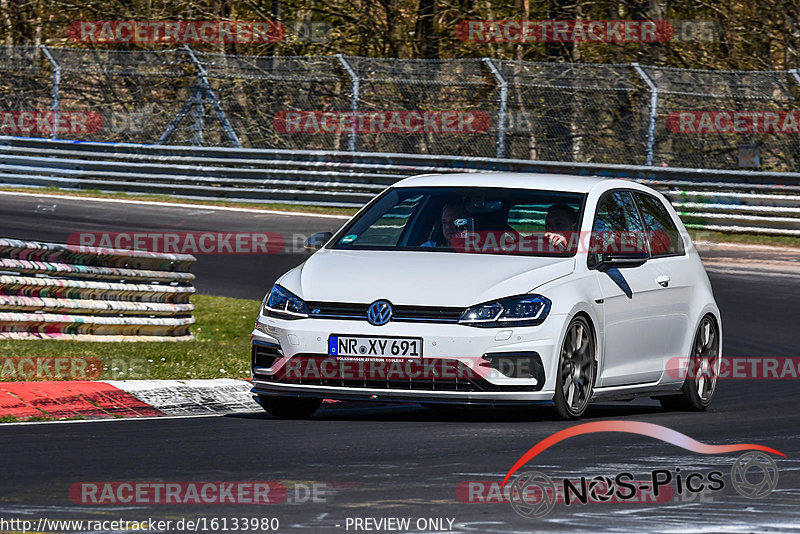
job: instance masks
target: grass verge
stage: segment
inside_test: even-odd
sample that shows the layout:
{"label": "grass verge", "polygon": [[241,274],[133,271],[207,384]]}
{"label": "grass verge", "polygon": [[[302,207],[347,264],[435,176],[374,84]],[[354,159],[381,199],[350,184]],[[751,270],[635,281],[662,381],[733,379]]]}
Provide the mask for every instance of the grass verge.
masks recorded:
{"label": "grass verge", "polygon": [[[249,336],[258,313],[259,301],[200,295],[193,295],[192,300],[196,307],[195,314],[197,322],[192,328],[196,340],[188,342],[153,342],[105,343],[47,340],[0,340],[0,361],[9,358],[98,358],[103,364],[104,370],[100,379],[188,379],[211,378],[245,378],[249,376]],[[31,376],[19,376],[20,368],[28,374],[30,367],[14,367],[3,361],[0,367],[0,381],[71,379],[82,379],[69,373],[62,377],[36,376],[38,372]]]}

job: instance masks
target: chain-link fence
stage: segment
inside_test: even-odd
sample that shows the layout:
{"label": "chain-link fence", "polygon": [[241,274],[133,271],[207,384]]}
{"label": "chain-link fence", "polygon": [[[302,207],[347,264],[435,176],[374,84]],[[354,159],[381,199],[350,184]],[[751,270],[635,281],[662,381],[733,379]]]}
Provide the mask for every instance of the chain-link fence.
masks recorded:
{"label": "chain-link fence", "polygon": [[[268,57],[197,53],[197,58],[207,70],[209,83],[220,99],[223,112],[240,139],[242,146],[264,148],[348,150],[347,134],[318,132],[307,126],[307,133],[293,126],[291,116],[287,127],[286,114],[315,110],[321,112],[344,112],[350,109],[351,87],[346,75],[336,58],[307,56],[303,57],[280,56]],[[225,144],[229,141],[221,137],[219,133],[207,139],[208,144]]]}
{"label": "chain-link fence", "polygon": [[781,171],[796,170],[800,161],[800,75],[795,71],[705,71],[636,65],[538,63],[484,58],[449,60],[403,60],[342,56],[288,57],[226,55],[194,52],[191,48],[140,52],[56,48],[0,47],[0,134],[98,141],[266,148],[390,152],[709,168],[756,168]]}
{"label": "chain-link fence", "polygon": [[[658,105],[656,111],[655,164],[677,165],[684,160],[691,167],[715,168],[760,167],[780,171],[797,170],[800,165],[800,119],[798,103],[800,92],[800,78],[795,71],[752,72],[732,71],[707,71],[642,66],[647,75],[652,79],[658,90]],[[687,110],[702,111],[690,115]],[[681,111],[685,120],[681,124]]]}
{"label": "chain-link fence", "polygon": [[[192,67],[182,50],[152,51],[116,51],[47,48],[52,60],[52,68],[60,69],[59,100],[59,115],[68,114],[55,133],[58,138],[116,142],[157,142],[161,134],[179,112],[186,101],[193,97],[196,80]],[[202,135],[197,139],[189,121],[183,121],[182,128],[177,129],[169,140],[174,143],[189,144],[202,141]]]}
{"label": "chain-link fence", "polygon": [[[8,131],[17,135],[48,137],[53,126],[51,115],[51,108],[54,102],[53,79],[54,74],[46,66],[41,49],[33,47],[0,47],[0,119],[0,131]],[[27,111],[31,116],[24,115]]]}

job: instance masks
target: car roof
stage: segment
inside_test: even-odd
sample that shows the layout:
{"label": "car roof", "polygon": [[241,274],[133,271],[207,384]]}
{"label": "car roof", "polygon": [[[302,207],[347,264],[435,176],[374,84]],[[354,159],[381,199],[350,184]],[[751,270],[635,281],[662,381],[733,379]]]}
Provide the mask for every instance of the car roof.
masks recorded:
{"label": "car roof", "polygon": [[581,176],[561,174],[537,173],[482,172],[474,173],[429,174],[410,177],[395,183],[393,187],[420,187],[431,186],[454,187],[490,187],[557,191],[587,193],[594,188],[600,186],[603,190],[615,187],[631,187],[639,189],[643,187],[635,182],[617,179],[610,179],[593,176]]}

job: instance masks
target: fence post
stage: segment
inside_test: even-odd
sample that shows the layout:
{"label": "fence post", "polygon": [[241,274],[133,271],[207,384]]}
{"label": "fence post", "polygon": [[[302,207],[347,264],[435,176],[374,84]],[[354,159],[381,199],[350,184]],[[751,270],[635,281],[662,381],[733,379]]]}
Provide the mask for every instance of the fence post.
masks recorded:
{"label": "fence post", "polygon": [[357,119],[360,84],[360,78],[352,67],[342,54],[337,54],[336,56],[339,62],[350,78],[352,85],[351,108],[352,117],[351,120],[351,128],[348,145],[349,151],[354,152],[356,149],[357,127]]}
{"label": "fence post", "polygon": [[182,108],[168,125],[155,144],[160,145],[166,143],[174,132],[181,121],[191,109],[195,101],[195,94],[202,90],[196,86],[192,90],[192,94]]}
{"label": "fence post", "polygon": [[230,141],[235,148],[241,148],[242,146],[239,139],[228,120],[221,106],[208,81],[206,69],[196,56],[193,49],[187,43],[184,47],[188,54],[197,71],[198,80],[205,97],[210,101],[215,113],[220,121],[224,130]]}
{"label": "fence post", "polygon": [[638,63],[634,62],[631,66],[647,85],[650,91],[650,106],[649,113],[648,136],[646,158],[646,165],[653,166],[654,152],[655,136],[658,100],[658,88],[652,80]]}
{"label": "fence post", "polygon": [[60,85],[61,75],[61,66],[55,59],[47,47],[41,43],[40,48],[51,65],[53,71],[51,99],[51,109],[52,113],[51,118],[51,129],[50,138],[54,140],[57,136],[58,122]]}
{"label": "fence post", "polygon": [[488,67],[499,86],[500,90],[499,99],[496,156],[498,158],[506,158],[506,145],[505,141],[507,122],[507,110],[508,88],[507,82],[495,65],[491,58],[486,57],[481,59]]}
{"label": "fence post", "polygon": [[197,90],[192,97],[193,104],[192,111],[194,118],[192,144],[195,146],[203,146],[204,142],[205,112],[204,104],[205,100],[205,93],[201,90]]}

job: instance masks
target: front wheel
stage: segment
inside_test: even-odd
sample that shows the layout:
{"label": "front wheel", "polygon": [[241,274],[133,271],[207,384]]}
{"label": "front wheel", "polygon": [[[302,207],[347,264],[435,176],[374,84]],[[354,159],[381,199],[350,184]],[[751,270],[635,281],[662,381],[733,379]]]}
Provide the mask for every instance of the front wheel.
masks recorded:
{"label": "front wheel", "polygon": [[571,322],[567,329],[560,355],[559,372],[556,383],[556,392],[554,398],[555,411],[559,418],[566,420],[572,420],[580,418],[587,408],[592,397],[595,369],[596,344],[594,334],[587,320],[582,317],[576,317]]}
{"label": "front wheel", "polygon": [[659,397],[659,401],[665,410],[701,411],[706,410],[710,404],[715,392],[721,364],[719,330],[713,317],[709,315],[703,318],[695,335],[686,377],[679,395]]}
{"label": "front wheel", "polygon": [[316,398],[304,398],[258,395],[259,402],[263,409],[272,416],[284,419],[306,419],[311,417],[322,404],[322,399]]}

